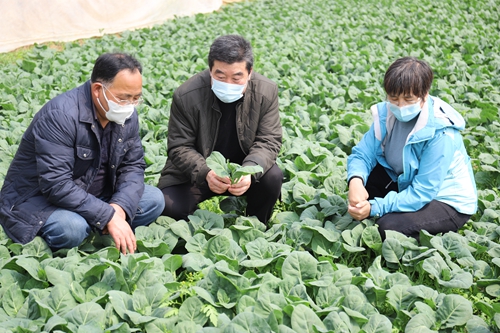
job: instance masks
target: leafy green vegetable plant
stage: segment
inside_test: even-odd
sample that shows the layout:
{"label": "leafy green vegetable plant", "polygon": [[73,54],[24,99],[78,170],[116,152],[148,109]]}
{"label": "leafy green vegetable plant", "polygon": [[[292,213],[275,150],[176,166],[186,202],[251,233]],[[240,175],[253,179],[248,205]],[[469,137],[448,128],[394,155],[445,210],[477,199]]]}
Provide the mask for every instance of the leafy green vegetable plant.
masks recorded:
{"label": "leafy green vegetable plant", "polygon": [[[277,161],[284,174],[281,199],[268,226],[252,217],[243,217],[234,202],[226,202],[229,211],[239,211],[229,218],[208,203],[185,220],[176,221],[162,216],[152,226],[136,228],[138,254],[122,256],[113,245],[110,237],[94,234],[78,248],[53,252],[39,236],[26,245],[15,244],[0,230],[0,332],[280,332],[382,332],[500,332],[500,151],[498,111],[500,107],[500,42],[498,1],[418,1],[409,6],[407,1],[369,0],[362,2],[322,0],[252,0],[225,6],[218,12],[174,19],[151,29],[141,29],[65,45],[61,52],[39,44],[14,63],[2,63],[0,81],[0,183],[34,113],[49,99],[88,80],[96,57],[113,49],[135,54],[143,64],[144,104],[139,108],[140,128],[147,166],[146,182],[155,185],[167,157],[168,118],[173,91],[184,81],[207,67],[208,46],[216,36],[227,33],[238,33],[251,40],[256,60],[253,69],[275,81],[279,88],[279,104],[283,133],[283,145]],[[433,236],[421,231],[419,241],[391,231],[381,240],[375,220],[354,221],[346,211],[346,157],[370,126],[369,106],[385,97],[381,84],[386,67],[396,58],[408,55],[418,56],[430,62],[436,77],[431,93],[451,103],[466,118],[465,143],[472,160],[478,186],[479,211],[459,232]],[[217,174],[238,179],[237,168],[219,156],[213,166]]]}
{"label": "leafy green vegetable plant", "polygon": [[231,181],[231,185],[237,183],[243,176],[248,175],[252,175],[263,171],[262,167],[258,165],[246,166],[240,166],[239,164],[230,162],[218,151],[213,151],[206,159],[207,166],[211,169],[220,177],[229,177]]}

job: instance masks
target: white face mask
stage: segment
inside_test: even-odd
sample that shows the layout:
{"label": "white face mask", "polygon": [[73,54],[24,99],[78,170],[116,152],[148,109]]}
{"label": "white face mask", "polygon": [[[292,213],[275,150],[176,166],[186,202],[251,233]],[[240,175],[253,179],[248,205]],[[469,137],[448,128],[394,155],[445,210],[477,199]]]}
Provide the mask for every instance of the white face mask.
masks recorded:
{"label": "white face mask", "polygon": [[106,95],[104,89],[105,89],[103,85],[103,94],[108,104],[109,110],[107,111],[105,110],[100,101],[98,97],[97,99],[102,109],[106,112],[105,114],[107,119],[118,124],[123,125],[127,119],[131,117],[134,111],[134,105],[132,104],[124,105],[122,106],[113,101],[109,100]]}
{"label": "white face mask", "polygon": [[[212,90],[217,97],[224,103],[231,103],[236,101],[243,96],[243,92],[248,82],[243,85],[224,83],[226,82],[219,81],[212,77]],[[251,78],[249,76],[248,80]]]}

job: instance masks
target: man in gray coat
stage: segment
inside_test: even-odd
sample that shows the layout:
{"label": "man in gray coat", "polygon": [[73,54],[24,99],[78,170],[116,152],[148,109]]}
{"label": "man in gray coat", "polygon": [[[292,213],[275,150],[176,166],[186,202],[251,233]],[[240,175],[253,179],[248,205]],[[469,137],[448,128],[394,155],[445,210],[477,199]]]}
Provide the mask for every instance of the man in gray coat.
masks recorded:
{"label": "man in gray coat", "polygon": [[[208,58],[209,69],[197,74],[184,83],[175,91],[171,108],[168,132],[168,158],[160,178],[158,186],[162,191],[165,199],[165,208],[162,214],[177,219],[186,219],[188,215],[193,213],[199,203],[216,195],[246,196],[247,201],[246,216],[256,216],[262,223],[267,223],[270,218],[275,204],[280,194],[283,174],[275,162],[281,147],[282,131],[279,114],[277,85],[265,77],[253,71],[253,56],[250,43],[237,34],[218,37],[211,45]],[[228,177],[220,177],[207,166],[206,159],[214,151],[218,151],[229,161],[245,166],[260,165],[264,172],[251,176],[244,176],[234,185]]]}
{"label": "man in gray coat", "polygon": [[121,53],[102,54],[96,61],[90,81],[51,100],[37,113],[23,136],[21,143],[7,173],[0,195],[0,222],[9,236],[16,242],[27,243],[38,235],[44,238],[52,249],[69,248],[79,245],[92,229],[111,235],[118,249],[123,253],[136,251],[134,228],[149,224],[157,218],[163,210],[164,202],[162,193],[155,187],[144,184],[144,155],[139,134],[138,117],[135,108],[142,100],[142,68],[139,62],[129,55]]}

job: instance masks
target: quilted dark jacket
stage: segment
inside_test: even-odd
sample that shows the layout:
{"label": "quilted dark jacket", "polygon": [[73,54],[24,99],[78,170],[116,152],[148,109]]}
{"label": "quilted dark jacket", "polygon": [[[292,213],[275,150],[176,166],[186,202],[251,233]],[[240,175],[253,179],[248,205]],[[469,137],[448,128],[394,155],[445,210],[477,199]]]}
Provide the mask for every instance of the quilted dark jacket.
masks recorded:
{"label": "quilted dark jacket", "polygon": [[[162,188],[183,183],[190,183],[203,184],[210,169],[206,164],[206,159],[213,151],[217,138],[221,113],[219,109],[217,100],[211,89],[211,82],[209,69],[194,76],[184,83],[175,91],[171,108],[168,130],[168,158],[157,187]],[[260,74],[253,72],[245,92],[243,101],[236,106],[236,125],[239,142],[233,144],[239,144],[242,150],[246,155],[242,165],[260,165],[263,169],[263,173],[254,176],[257,180],[273,166],[281,147],[282,133],[278,104],[278,89],[276,84]]]}
{"label": "quilted dark jacket", "polygon": [[[100,140],[98,128],[98,121],[94,114],[89,81],[83,85],[60,95],[48,102],[35,116],[22,138],[21,143],[7,173],[0,195],[0,222],[9,237],[16,241],[24,244],[32,240],[50,215],[57,208],[63,208],[79,214],[86,219],[90,226],[102,230],[114,215],[114,210],[110,205],[87,192],[100,167]],[[144,190],[144,154],[139,135],[137,111],[133,115],[122,125],[111,122],[106,126],[112,126],[111,145],[109,160],[109,175],[113,188],[111,202],[120,205],[131,220],[135,215],[138,204]]]}

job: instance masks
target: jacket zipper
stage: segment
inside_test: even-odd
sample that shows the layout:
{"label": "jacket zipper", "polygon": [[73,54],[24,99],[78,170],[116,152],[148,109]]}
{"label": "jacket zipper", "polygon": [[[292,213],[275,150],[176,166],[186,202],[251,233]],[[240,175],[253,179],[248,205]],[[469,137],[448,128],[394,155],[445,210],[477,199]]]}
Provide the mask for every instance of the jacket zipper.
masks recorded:
{"label": "jacket zipper", "polygon": [[[248,155],[245,151],[242,146],[242,141],[240,138],[240,130],[241,126],[239,126],[238,122],[240,118],[239,116],[242,111],[243,106],[243,102],[241,102],[236,105],[236,127],[238,139],[238,143],[242,152],[246,155]],[[240,111],[239,112],[238,107],[240,107]]]}
{"label": "jacket zipper", "polygon": [[38,192],[38,188],[37,188],[26,194],[20,198],[10,207],[10,211],[12,211],[18,204],[23,202],[27,199],[33,196]]}

